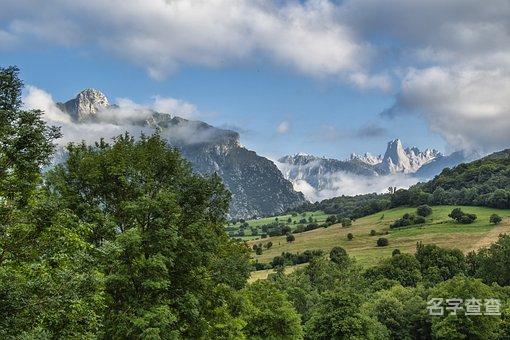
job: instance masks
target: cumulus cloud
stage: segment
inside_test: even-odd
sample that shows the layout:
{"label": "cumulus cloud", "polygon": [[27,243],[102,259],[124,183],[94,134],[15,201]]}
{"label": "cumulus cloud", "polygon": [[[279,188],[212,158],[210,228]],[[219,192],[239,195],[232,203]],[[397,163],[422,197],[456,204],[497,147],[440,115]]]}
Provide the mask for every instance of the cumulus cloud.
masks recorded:
{"label": "cumulus cloud", "polygon": [[419,70],[413,69],[408,72],[402,83],[402,88],[393,106],[383,113],[392,116],[403,114],[418,114],[427,121],[431,130],[442,135],[449,144],[458,150],[466,149],[470,150],[489,151],[510,147],[510,71],[500,70],[479,70],[468,68],[455,69],[440,67],[433,67]]}
{"label": "cumulus cloud", "polygon": [[[170,98],[165,98],[157,96],[153,97],[153,102],[148,105],[139,104],[127,98],[118,98],[115,106],[101,111],[95,121],[76,122],[70,115],[62,111],[56,104],[51,95],[47,92],[34,86],[28,85],[23,97],[23,104],[25,109],[36,109],[44,111],[43,118],[48,124],[60,127],[63,137],[57,141],[62,147],[70,142],[77,142],[84,141],[90,144],[102,138],[109,139],[127,132],[134,136],[138,136],[142,133],[149,135],[156,131],[144,123],[152,114],[154,110],[175,115],[194,114],[198,112],[194,105],[181,100]],[[207,142],[217,138],[224,138],[224,132],[197,121],[188,121],[187,124],[179,124],[165,128],[160,131],[161,135],[168,140],[186,144],[193,144]],[[236,135],[229,135],[232,139]]]}
{"label": "cumulus cloud", "polygon": [[307,199],[313,202],[320,201],[328,198],[337,197],[343,195],[351,196],[360,194],[375,193],[382,193],[387,192],[389,186],[400,188],[408,188],[418,182],[417,178],[403,174],[398,174],[382,176],[364,176],[352,174],[345,172],[328,173],[323,179],[327,184],[322,186],[322,188],[316,188],[311,185],[305,180],[301,179],[293,182],[294,189],[303,193]]}
{"label": "cumulus cloud", "polygon": [[69,1],[47,0],[43,5],[35,0],[16,2],[0,0],[3,14],[0,18],[5,21],[10,34],[27,39],[35,39],[62,45],[80,45],[94,44],[143,66],[153,78],[161,79],[184,63],[210,66],[220,66],[226,63],[251,61],[267,57],[275,63],[287,66],[301,73],[317,77],[331,77],[340,78],[363,87],[387,87],[388,82],[383,75],[371,76],[370,63],[373,53],[371,45],[358,40],[352,30],[337,20],[339,6],[328,0],[312,0],[301,2],[289,0],[276,2],[245,0],[192,1],[188,0],[149,0],[141,2],[136,0],[115,0],[106,2],[101,0]]}
{"label": "cumulus cloud", "polygon": [[291,124],[289,121],[285,120],[279,123],[276,128],[276,132],[279,134],[285,134],[289,132],[291,128]]}

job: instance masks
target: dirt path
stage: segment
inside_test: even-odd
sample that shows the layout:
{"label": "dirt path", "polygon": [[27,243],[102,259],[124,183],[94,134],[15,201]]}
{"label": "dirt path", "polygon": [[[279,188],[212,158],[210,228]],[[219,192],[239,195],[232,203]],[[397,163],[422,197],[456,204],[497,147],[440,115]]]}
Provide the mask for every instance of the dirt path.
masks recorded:
{"label": "dirt path", "polygon": [[477,250],[481,248],[486,247],[495,242],[498,238],[500,234],[510,234],[510,218],[504,218],[501,224],[496,226],[492,229],[482,238],[471,247],[468,250],[468,252],[472,250]]}

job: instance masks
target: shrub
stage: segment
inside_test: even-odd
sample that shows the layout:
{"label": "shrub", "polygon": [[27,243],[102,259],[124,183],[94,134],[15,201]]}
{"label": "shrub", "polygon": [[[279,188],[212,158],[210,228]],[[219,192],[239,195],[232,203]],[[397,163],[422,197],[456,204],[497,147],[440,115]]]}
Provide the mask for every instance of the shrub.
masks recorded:
{"label": "shrub", "polygon": [[388,246],[389,242],[387,238],[379,238],[377,241],[377,246],[379,247],[383,247]]}
{"label": "shrub", "polygon": [[348,233],[347,236],[347,238],[350,242],[354,237],[352,233]]}
{"label": "shrub", "polygon": [[331,215],[327,217],[326,222],[327,223],[333,224],[337,222],[337,217],[335,215]]}
{"label": "shrub", "polygon": [[416,212],[418,216],[426,217],[432,214],[432,209],[430,206],[426,205],[422,205],[417,208]]}
{"label": "shrub", "polygon": [[413,221],[414,224],[424,224],[426,221],[426,219],[422,216],[416,216]]}
{"label": "shrub", "polygon": [[347,253],[345,249],[341,247],[334,247],[330,252],[330,260],[335,263],[340,264],[344,264],[348,262],[349,258]]}
{"label": "shrub", "polygon": [[294,241],[295,241],[295,237],[294,235],[289,233],[288,235],[287,233],[286,240],[286,241],[290,243]]}
{"label": "shrub", "polygon": [[352,221],[350,219],[346,218],[342,220],[342,227],[348,227],[352,225]]}
{"label": "shrub", "polygon": [[398,249],[394,249],[392,253],[392,256],[400,255],[401,253],[402,252]]}
{"label": "shrub", "polygon": [[474,222],[477,218],[478,217],[474,214],[464,213],[460,208],[456,208],[452,210],[452,212],[448,216],[455,220],[459,223],[464,224],[470,224]]}
{"label": "shrub", "polygon": [[500,216],[496,214],[492,214],[489,219],[490,223],[492,223],[496,225],[497,224],[501,223],[502,221],[502,217],[500,217]]}
{"label": "shrub", "polygon": [[371,230],[370,232],[370,236],[376,236],[377,234],[375,230]]}

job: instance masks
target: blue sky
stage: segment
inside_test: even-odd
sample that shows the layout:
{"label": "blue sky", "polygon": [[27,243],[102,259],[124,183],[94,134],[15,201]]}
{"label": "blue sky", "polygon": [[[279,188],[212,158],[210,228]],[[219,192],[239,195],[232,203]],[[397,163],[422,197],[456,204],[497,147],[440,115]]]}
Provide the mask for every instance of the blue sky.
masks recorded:
{"label": "blue sky", "polygon": [[[383,153],[387,141],[400,137],[407,146],[432,147],[444,152],[467,148],[479,148],[487,152],[508,145],[508,108],[510,52],[506,30],[508,15],[504,2],[494,1],[502,10],[486,13],[475,1],[423,2],[410,6],[404,1],[392,1],[385,8],[373,1],[330,2],[325,0],[268,2],[262,1],[219,1],[214,5],[198,2],[149,0],[143,6],[134,1],[104,3],[100,1],[76,2],[71,5],[49,0],[46,7],[31,1],[14,4],[0,0],[4,12],[0,16],[0,66],[19,65],[24,82],[49,93],[56,102],[69,99],[82,89],[89,87],[100,89],[114,102],[118,98],[127,98],[142,105],[149,104],[155,96],[178,99],[194,105],[197,111],[194,117],[216,126],[234,128],[240,131],[243,144],[259,153],[273,158],[292,153],[303,152],[344,159],[352,152]],[[481,133],[476,130],[486,117],[500,121]],[[483,20],[495,27],[484,32],[477,25]],[[422,23],[421,16],[429,17],[430,23]],[[496,25],[500,20],[503,26],[501,33]],[[491,43],[495,34],[503,37]],[[487,90],[487,84],[494,84],[494,89]],[[486,55],[479,52],[485,44]]]}

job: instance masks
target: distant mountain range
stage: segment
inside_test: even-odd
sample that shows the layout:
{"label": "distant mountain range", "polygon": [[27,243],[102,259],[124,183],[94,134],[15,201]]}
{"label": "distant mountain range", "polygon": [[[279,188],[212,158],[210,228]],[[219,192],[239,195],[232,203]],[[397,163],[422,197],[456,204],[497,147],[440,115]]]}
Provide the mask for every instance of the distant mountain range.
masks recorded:
{"label": "distant mountain range", "polygon": [[[347,188],[341,188],[340,185],[353,185],[353,182],[359,181],[374,182],[379,178],[381,183],[380,187],[384,190],[386,184],[399,186],[403,178],[407,184],[429,179],[441,172],[446,167],[452,167],[464,162],[476,159],[479,156],[459,151],[447,156],[434,149],[421,150],[415,147],[404,148],[400,139],[396,139],[388,142],[384,156],[367,153],[362,155],[352,154],[346,161],[303,154],[299,154],[281,157],[276,163],[285,178],[292,182],[295,189],[304,191],[308,199],[316,199],[318,192],[325,192],[321,198],[337,196]],[[378,186],[367,186],[367,190],[372,190]],[[391,176],[397,176],[394,181],[389,180]],[[344,176],[351,176],[347,182]]]}
{"label": "distant mountain range", "polygon": [[61,110],[69,115],[77,125],[89,123],[106,123],[120,125],[132,125],[146,128],[150,131],[158,130],[171,146],[177,147],[191,164],[195,171],[204,174],[218,173],[232,194],[230,212],[231,218],[251,218],[255,216],[261,216],[277,214],[304,203],[305,199],[302,193],[294,191],[291,183],[285,179],[273,162],[243,147],[240,143],[238,133],[230,130],[219,129],[200,121],[195,121],[182,118],[166,113],[162,113],[147,109],[135,109],[130,112],[125,112],[115,105],[110,105],[106,96],[98,90],[92,89],[86,89],[78,94],[75,98],[57,105]]}

